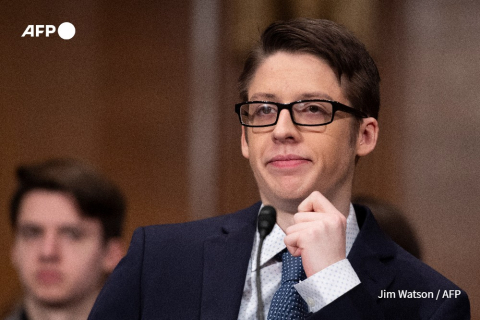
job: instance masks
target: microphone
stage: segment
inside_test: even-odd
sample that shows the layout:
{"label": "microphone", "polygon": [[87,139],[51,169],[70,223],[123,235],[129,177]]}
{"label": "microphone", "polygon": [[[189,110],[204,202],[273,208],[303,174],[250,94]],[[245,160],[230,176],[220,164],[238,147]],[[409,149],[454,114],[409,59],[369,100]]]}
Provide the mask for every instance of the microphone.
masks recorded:
{"label": "microphone", "polygon": [[258,218],[258,228],[260,236],[260,240],[257,253],[256,270],[257,301],[258,301],[257,315],[257,319],[264,320],[264,308],[262,296],[260,274],[260,263],[261,251],[263,246],[263,242],[266,237],[272,230],[276,222],[276,211],[274,207],[268,205],[263,207],[260,211]]}
{"label": "microphone", "polygon": [[263,207],[260,211],[258,218],[258,228],[260,235],[260,240],[264,240],[267,235],[271,232],[276,222],[276,211],[274,207],[268,205]]}

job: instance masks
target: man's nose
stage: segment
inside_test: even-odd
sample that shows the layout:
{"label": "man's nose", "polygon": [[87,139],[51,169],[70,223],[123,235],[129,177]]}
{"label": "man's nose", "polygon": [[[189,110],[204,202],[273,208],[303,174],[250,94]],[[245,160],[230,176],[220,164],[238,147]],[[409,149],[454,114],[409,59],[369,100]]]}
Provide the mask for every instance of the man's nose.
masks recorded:
{"label": "man's nose", "polygon": [[58,259],[60,246],[58,237],[54,234],[46,234],[43,238],[41,243],[40,246],[40,256],[42,260],[49,260],[49,261],[53,260]]}
{"label": "man's nose", "polygon": [[273,131],[274,138],[281,141],[287,139],[293,139],[297,138],[298,134],[298,127],[294,124],[291,116],[289,110],[284,109],[280,113],[276,124]]}

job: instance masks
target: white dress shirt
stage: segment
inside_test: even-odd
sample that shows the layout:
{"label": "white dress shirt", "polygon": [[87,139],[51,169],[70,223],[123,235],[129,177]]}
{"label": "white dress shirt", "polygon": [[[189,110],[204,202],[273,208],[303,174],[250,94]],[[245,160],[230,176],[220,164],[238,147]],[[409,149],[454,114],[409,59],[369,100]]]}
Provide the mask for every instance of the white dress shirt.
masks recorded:
{"label": "white dress shirt", "polygon": [[[316,312],[356,286],[361,282],[347,258],[324,269],[295,285],[295,288],[307,303],[309,308],[309,312]],[[273,295],[280,286],[282,273],[282,262],[274,258],[277,254],[286,248],[284,241],[285,234],[281,228],[276,224],[271,232],[264,241],[260,259],[260,272],[265,319],[267,318],[268,313]],[[257,297],[257,290],[255,282],[256,272],[256,261],[259,242],[259,233],[256,232],[244,288],[238,319],[243,320],[256,320],[258,304]],[[348,255],[359,232],[358,225],[354,209],[351,203],[349,213],[347,218],[346,233],[346,255]]]}

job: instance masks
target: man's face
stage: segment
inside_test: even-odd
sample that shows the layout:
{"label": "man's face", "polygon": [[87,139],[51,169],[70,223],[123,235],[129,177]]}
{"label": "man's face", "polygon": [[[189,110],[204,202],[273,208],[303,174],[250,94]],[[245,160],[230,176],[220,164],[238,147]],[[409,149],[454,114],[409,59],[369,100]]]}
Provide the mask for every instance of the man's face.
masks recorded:
{"label": "man's face", "polygon": [[[295,210],[299,203],[315,190],[319,191],[335,204],[336,197],[350,197],[356,152],[355,144],[351,142],[351,132],[354,119],[346,113],[336,112],[334,121],[326,126],[310,127],[294,125],[287,110],[282,110],[276,126],[261,128],[242,128],[242,153],[249,161],[258,185],[262,202]],[[349,105],[349,101],[345,97],[334,72],[324,61],[310,54],[295,54],[279,52],[267,57],[255,73],[248,89],[248,99],[284,103],[305,99],[324,99],[333,100]]]}
{"label": "man's face", "polygon": [[64,193],[54,191],[38,190],[29,191],[23,198],[19,210],[14,247],[12,249],[12,260],[18,272],[26,297],[48,305],[60,305],[85,298],[90,295],[97,294],[102,285],[106,270],[105,263],[107,246],[104,245],[101,222],[97,219],[84,217],[80,215],[72,197]]}

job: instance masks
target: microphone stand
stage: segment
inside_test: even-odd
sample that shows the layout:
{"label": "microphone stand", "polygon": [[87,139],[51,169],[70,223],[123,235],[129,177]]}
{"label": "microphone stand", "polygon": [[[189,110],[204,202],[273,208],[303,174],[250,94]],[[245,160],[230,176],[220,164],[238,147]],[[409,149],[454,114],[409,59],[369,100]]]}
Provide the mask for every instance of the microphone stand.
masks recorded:
{"label": "microphone stand", "polygon": [[258,303],[257,314],[257,319],[262,320],[264,320],[264,305],[262,295],[261,287],[260,270],[260,261],[262,246],[263,248],[264,237],[260,237],[259,248],[258,246],[256,265],[256,276],[257,298]]}
{"label": "microphone stand", "polygon": [[260,239],[257,253],[256,268],[256,276],[257,298],[258,307],[257,310],[257,319],[264,320],[264,306],[263,302],[261,286],[260,269],[260,258],[264,240],[266,237],[272,230],[276,222],[276,209],[268,205],[263,207],[260,211],[258,218],[258,228]]}

